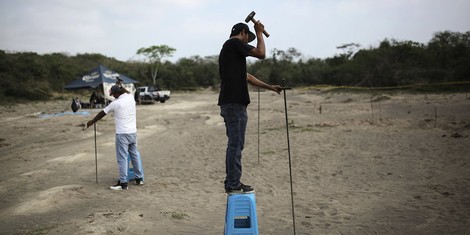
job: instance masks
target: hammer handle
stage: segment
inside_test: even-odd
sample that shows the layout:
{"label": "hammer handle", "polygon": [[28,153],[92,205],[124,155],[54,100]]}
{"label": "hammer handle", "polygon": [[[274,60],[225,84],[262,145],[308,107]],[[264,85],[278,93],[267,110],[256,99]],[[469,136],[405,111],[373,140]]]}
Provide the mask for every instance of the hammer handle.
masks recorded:
{"label": "hammer handle", "polygon": [[[267,37],[271,36],[270,35],[267,31],[263,29],[263,31],[262,31],[265,36]],[[253,18],[250,20],[255,24],[256,24],[256,20]]]}

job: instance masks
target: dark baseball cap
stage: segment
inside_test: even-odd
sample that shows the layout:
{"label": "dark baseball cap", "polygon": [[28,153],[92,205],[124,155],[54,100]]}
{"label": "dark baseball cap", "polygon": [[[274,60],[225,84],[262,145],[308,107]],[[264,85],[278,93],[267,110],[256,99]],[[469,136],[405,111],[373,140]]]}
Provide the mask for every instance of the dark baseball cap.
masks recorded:
{"label": "dark baseball cap", "polygon": [[236,23],[232,28],[231,32],[230,37],[237,35],[243,31],[244,30],[249,34],[248,41],[249,42],[253,41],[256,37],[255,34],[250,31],[248,25],[244,23]]}
{"label": "dark baseball cap", "polygon": [[114,85],[110,88],[109,93],[111,95],[113,95],[115,93],[121,93],[122,91],[122,90],[121,86],[117,85]]}

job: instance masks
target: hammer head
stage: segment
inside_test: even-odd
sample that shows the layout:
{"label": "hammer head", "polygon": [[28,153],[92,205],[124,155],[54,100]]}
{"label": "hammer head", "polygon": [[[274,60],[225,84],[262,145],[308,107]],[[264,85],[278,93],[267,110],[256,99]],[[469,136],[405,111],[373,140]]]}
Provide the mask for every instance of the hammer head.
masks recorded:
{"label": "hammer head", "polygon": [[253,11],[246,17],[245,22],[247,23],[251,20],[252,20],[254,16],[256,13]]}

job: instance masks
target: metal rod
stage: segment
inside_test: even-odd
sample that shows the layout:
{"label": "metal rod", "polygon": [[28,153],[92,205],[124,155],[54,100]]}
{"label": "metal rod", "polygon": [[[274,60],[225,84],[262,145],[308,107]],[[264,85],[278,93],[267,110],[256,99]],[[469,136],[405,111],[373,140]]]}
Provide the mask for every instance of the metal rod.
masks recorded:
{"label": "metal rod", "polygon": [[372,120],[372,124],[374,124],[374,115],[373,100],[371,96],[370,101],[371,106]]}
{"label": "metal rod", "polygon": [[258,165],[260,162],[260,89],[258,86]]}
{"label": "metal rod", "polygon": [[97,144],[96,129],[96,123],[94,123],[94,135],[95,151],[95,162],[96,178],[96,183],[98,183],[98,173],[97,158]]}
{"label": "metal rod", "polygon": [[291,159],[290,146],[288,121],[287,106],[286,94],[286,90],[290,89],[292,88],[286,88],[285,85],[285,80],[283,80],[283,91],[284,99],[285,113],[286,127],[287,139],[288,151],[289,165],[290,183],[291,195],[292,211],[293,227],[294,235],[296,234],[295,221],[294,198],[293,195],[293,191],[292,172]]}

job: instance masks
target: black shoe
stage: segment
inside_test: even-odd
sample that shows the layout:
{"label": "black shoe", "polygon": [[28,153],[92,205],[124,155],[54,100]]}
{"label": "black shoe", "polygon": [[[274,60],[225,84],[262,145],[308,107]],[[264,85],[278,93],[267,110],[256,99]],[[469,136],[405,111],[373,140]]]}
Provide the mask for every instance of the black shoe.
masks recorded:
{"label": "black shoe", "polygon": [[143,178],[135,178],[134,184],[137,185],[144,185],[144,183]]}
{"label": "black shoe", "polygon": [[232,189],[230,188],[225,188],[226,193],[230,194],[243,193],[250,193],[254,192],[254,188],[252,186],[246,185],[245,185],[241,183],[239,187],[237,188]]}
{"label": "black shoe", "polygon": [[117,184],[113,186],[110,187],[111,190],[127,190],[128,188],[128,184],[127,182],[123,183],[120,183],[119,179],[117,183]]}
{"label": "black shoe", "polygon": [[241,186],[242,191],[245,192],[249,193],[250,192],[254,192],[254,188],[253,187],[249,185],[245,185],[241,183],[240,188]]}
{"label": "black shoe", "polygon": [[241,193],[242,193],[242,190],[241,189],[237,189],[225,188],[225,192],[228,194]]}

